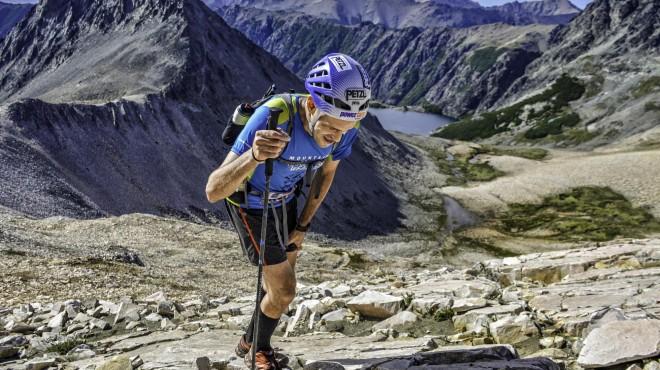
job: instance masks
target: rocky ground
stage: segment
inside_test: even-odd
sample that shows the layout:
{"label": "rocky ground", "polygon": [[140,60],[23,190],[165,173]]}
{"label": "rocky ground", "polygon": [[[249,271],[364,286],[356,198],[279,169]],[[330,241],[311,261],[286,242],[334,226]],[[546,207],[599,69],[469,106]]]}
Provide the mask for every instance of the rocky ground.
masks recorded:
{"label": "rocky ground", "polygon": [[[401,369],[414,368],[463,369],[469,362],[473,368],[571,369],[607,367],[657,369],[660,352],[660,239],[626,240],[576,249],[485,261],[467,268],[442,267],[420,268],[410,259],[375,259],[367,254],[308,243],[300,260],[298,296],[278,329],[276,343],[289,356],[291,368],[325,369]],[[233,235],[220,229],[139,214],[95,221],[52,219],[36,221],[8,215],[2,221],[0,300],[0,369],[80,368],[115,369],[241,368],[242,361],[231,356],[235,340],[251,315],[253,300],[252,290],[254,270],[244,263]]]}

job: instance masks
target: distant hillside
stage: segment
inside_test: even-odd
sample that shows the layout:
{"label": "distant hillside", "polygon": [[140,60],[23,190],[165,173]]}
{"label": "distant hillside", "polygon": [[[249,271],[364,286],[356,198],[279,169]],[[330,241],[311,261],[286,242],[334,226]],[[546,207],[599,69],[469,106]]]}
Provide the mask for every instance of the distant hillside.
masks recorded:
{"label": "distant hillside", "polygon": [[515,2],[498,7],[483,7],[473,1],[465,0],[460,1],[436,0],[391,0],[387,1],[373,0],[328,0],[313,2],[301,0],[216,0],[206,2],[213,9],[231,6],[238,6],[273,11],[299,12],[345,25],[359,25],[365,21],[391,28],[418,27],[422,28],[437,27],[450,27],[457,28],[496,23],[505,23],[515,25],[523,25],[536,23],[547,24],[566,23],[581,10],[566,0],[544,0],[519,3]]}
{"label": "distant hillside", "polygon": [[480,114],[438,132],[443,137],[488,139],[494,142],[529,142],[559,146],[576,145],[588,147],[624,141],[648,146],[660,144],[660,27],[660,2],[653,0],[626,1],[596,0],[587,7],[585,11],[567,25],[555,29],[551,36],[549,49],[527,67],[526,71],[493,106],[501,110],[484,113],[492,107],[480,107]]}
{"label": "distant hillside", "polygon": [[423,29],[413,28],[395,30],[367,23],[352,27],[339,25],[334,22],[298,13],[280,11],[276,12],[234,6],[221,8],[217,10],[229,24],[240,30],[256,43],[279,58],[287,67],[302,78],[316,60],[328,52],[341,51],[349,54],[361,61],[370,72],[376,98],[389,104],[406,105],[425,105],[433,110],[429,103],[440,108],[446,115],[458,116],[488,106],[498,100],[514,80],[525,72],[525,67],[541,54],[552,26],[535,25],[518,27],[501,24],[487,25],[462,29],[436,28]]}
{"label": "distant hillside", "polygon": [[10,31],[12,27],[22,19],[33,6],[34,5],[28,4],[12,4],[0,2],[0,40]]}

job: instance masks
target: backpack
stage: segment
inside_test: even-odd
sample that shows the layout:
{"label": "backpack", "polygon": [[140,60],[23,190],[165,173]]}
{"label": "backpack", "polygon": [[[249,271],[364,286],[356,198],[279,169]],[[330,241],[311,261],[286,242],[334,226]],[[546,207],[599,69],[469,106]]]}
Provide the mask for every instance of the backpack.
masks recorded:
{"label": "backpack", "polygon": [[262,98],[250,103],[243,103],[237,106],[232,115],[229,119],[225,128],[222,134],[222,141],[227,145],[232,146],[239,135],[242,131],[248,121],[257,109],[273,98],[278,96],[282,98],[287,105],[289,114],[287,133],[290,135],[292,130],[294,117],[293,106],[293,94],[296,93],[292,90],[287,93],[276,94],[274,93],[276,86],[275,84],[271,85]]}

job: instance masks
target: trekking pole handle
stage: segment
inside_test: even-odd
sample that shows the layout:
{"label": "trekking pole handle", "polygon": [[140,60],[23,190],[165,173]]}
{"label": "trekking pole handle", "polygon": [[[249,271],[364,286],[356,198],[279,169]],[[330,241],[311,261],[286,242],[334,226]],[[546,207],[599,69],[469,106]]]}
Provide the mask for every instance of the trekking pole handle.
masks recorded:
{"label": "trekking pole handle", "polygon": [[[270,108],[270,114],[267,123],[267,130],[276,130],[277,128],[279,117],[283,110],[276,108]],[[265,175],[268,177],[272,176],[273,172],[273,159],[267,159],[265,166]]]}

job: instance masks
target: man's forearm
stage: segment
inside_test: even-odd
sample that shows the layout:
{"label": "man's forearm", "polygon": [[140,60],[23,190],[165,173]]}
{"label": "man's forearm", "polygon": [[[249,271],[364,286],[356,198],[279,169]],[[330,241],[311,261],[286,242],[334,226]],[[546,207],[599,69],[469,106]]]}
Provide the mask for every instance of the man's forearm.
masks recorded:
{"label": "man's forearm", "polygon": [[312,182],[310,190],[304,207],[299,220],[299,224],[304,225],[308,225],[312,220],[319,207],[323,202],[332,184],[338,163],[327,162],[316,174]]}
{"label": "man's forearm", "polygon": [[[234,157],[233,160],[224,163],[209,176],[206,188],[206,192],[208,200],[213,203],[223,199],[231,195],[240,185],[251,172],[256,168],[259,163],[252,156],[251,152],[247,151],[238,157]],[[228,155],[234,155],[232,152]]]}

